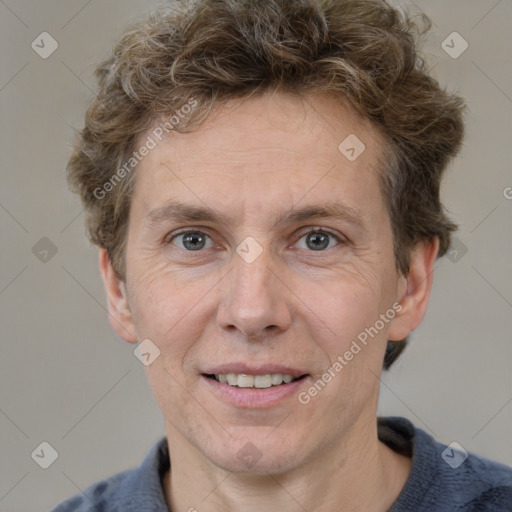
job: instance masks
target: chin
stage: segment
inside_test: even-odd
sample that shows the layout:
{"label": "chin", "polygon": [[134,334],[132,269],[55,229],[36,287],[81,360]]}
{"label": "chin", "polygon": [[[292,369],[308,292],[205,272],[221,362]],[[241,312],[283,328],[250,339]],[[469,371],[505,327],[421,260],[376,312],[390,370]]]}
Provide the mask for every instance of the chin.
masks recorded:
{"label": "chin", "polygon": [[248,462],[244,460],[240,461],[236,453],[230,457],[222,456],[220,460],[212,460],[217,466],[225,470],[233,473],[260,476],[276,475],[286,473],[297,468],[300,464],[296,455],[291,456],[290,454],[276,456],[276,454],[263,455],[260,460]]}
{"label": "chin", "polygon": [[285,439],[277,436],[272,440],[266,439],[267,433],[263,435],[244,435],[243,439],[233,441],[227,446],[219,446],[206,455],[212,463],[229,472],[253,475],[264,475],[285,473],[302,465],[304,457],[304,443],[292,442],[290,438]]}

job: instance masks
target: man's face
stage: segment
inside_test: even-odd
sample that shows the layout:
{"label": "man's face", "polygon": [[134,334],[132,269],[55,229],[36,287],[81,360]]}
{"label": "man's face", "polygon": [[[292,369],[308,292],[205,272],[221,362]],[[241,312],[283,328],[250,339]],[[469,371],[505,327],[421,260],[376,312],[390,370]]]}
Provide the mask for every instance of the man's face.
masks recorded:
{"label": "man's face", "polygon": [[[139,341],[149,338],[162,353],[147,369],[150,385],[164,416],[171,450],[197,454],[228,470],[284,471],[328,452],[340,440],[358,439],[375,419],[380,370],[393,321],[388,319],[375,335],[375,323],[401,298],[402,280],[396,273],[390,221],[378,183],[380,136],[351,112],[330,98],[300,98],[277,94],[226,104],[191,134],[172,133],[141,162],[132,199],[126,255],[126,288],[135,332]],[[261,377],[229,377],[236,384],[267,386],[282,373],[300,379],[265,388],[237,387],[212,379],[211,374],[243,374]],[[365,346],[359,341],[360,350],[348,361],[344,355],[362,332],[373,326]],[[337,148],[352,133],[365,144],[365,150],[354,161],[353,143]],[[308,391],[331,367],[331,380],[316,395]],[[345,362],[342,369],[332,370],[340,355]]]}

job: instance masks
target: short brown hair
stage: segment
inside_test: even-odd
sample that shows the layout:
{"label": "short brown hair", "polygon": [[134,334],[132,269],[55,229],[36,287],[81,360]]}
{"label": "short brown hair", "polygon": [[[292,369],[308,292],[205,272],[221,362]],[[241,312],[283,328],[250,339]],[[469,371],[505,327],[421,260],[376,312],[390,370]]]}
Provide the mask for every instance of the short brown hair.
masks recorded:
{"label": "short brown hair", "polygon": [[[440,257],[448,250],[451,233],[456,227],[445,215],[439,196],[441,176],[450,158],[458,152],[463,136],[463,103],[460,98],[443,90],[428,72],[416,49],[417,37],[429,29],[429,20],[422,15],[416,20],[396,10],[383,0],[188,0],[182,2],[175,0],[143,22],[128,29],[115,46],[110,57],[98,66],[99,89],[87,112],[85,126],[79,135],[68,165],[68,180],[73,189],[79,193],[85,207],[87,230],[92,242],[106,249],[113,267],[120,279],[125,279],[124,253],[134,172],[130,173],[98,198],[99,193],[131,156],[138,137],[163,118],[179,109],[193,98],[196,107],[186,121],[174,127],[178,132],[190,130],[208,117],[212,107],[225,100],[276,90],[297,94],[327,93],[336,97],[373,123],[380,131],[386,142],[383,152],[386,164],[381,173],[381,185],[391,219],[397,269],[404,274],[408,272],[411,249],[419,241],[440,238]],[[389,343],[384,365],[387,369],[405,347],[406,340]]]}

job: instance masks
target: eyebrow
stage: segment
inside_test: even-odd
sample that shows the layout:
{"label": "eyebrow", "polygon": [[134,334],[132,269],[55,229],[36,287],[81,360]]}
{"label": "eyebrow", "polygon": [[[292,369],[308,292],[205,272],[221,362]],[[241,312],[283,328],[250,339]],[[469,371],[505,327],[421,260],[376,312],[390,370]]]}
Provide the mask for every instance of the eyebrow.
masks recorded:
{"label": "eyebrow", "polygon": [[[150,229],[158,226],[163,222],[171,220],[178,222],[209,222],[227,225],[231,223],[231,217],[206,206],[194,206],[185,204],[179,201],[173,201],[163,206],[156,208],[150,211],[145,217],[147,225]],[[273,229],[280,224],[287,223],[299,222],[307,220],[323,218],[341,220],[351,223],[358,227],[364,227],[366,218],[359,210],[344,204],[332,202],[328,202],[321,205],[311,205],[300,208],[296,208],[278,215],[274,220],[272,227]]]}

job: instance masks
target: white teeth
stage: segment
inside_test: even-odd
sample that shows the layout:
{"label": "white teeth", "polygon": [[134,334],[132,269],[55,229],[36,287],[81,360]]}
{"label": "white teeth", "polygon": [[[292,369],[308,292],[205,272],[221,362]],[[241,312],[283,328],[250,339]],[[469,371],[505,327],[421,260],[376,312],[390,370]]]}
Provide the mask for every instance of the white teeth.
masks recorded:
{"label": "white teeth", "polygon": [[255,381],[254,376],[250,375],[240,374],[238,376],[238,387],[250,388],[255,386],[254,385]]}
{"label": "white teeth", "polygon": [[275,374],[272,374],[271,377],[271,381],[272,385],[278,385],[282,383],[283,381],[283,375],[279,373]]}
{"label": "white teeth", "polygon": [[267,374],[263,375],[259,375],[255,376],[254,381],[254,386],[257,388],[268,388],[272,386],[272,378],[271,374]]}
{"label": "white teeth", "polygon": [[221,383],[225,383],[231,386],[237,386],[243,388],[256,388],[261,389],[268,388],[272,386],[280,385],[283,383],[289,383],[294,380],[293,376],[286,374],[282,374],[278,373],[274,374],[255,375],[241,374],[231,374],[219,374],[215,375],[215,379]]}

